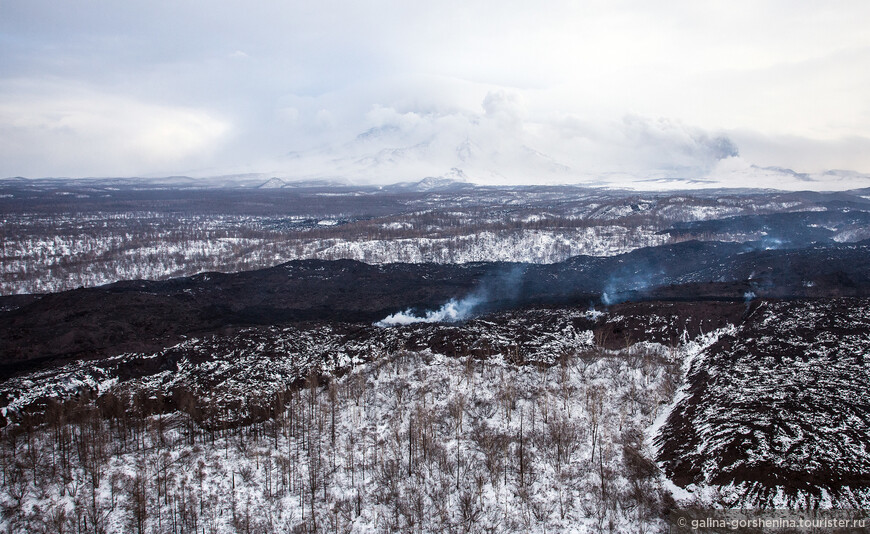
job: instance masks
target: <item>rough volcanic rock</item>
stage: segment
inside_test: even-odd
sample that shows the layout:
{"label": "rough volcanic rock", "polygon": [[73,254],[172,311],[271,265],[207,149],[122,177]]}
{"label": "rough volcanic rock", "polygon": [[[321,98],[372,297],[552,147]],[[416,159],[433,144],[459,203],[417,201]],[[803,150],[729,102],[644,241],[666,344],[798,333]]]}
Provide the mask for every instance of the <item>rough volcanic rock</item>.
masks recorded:
{"label": "rough volcanic rock", "polygon": [[666,473],[678,486],[711,485],[729,488],[723,494],[736,505],[813,507],[820,505],[859,506],[870,494],[870,398],[866,395],[870,372],[866,356],[870,350],[870,302],[866,299],[841,298],[753,303],[745,319],[694,359],[689,370],[685,394],[672,411],[659,436],[659,459]]}
{"label": "rough volcanic rock", "polygon": [[491,263],[370,265],[350,260],[330,261],[294,261],[268,269],[230,274],[210,273],[158,282],[133,281],[48,295],[0,314],[0,362],[6,374],[63,358],[91,358],[123,353],[157,350],[183,340],[182,336],[201,335],[241,326],[286,324],[314,320],[372,323],[403,309],[418,313],[436,308],[453,298],[474,297],[476,314],[535,306],[567,305],[572,306],[649,299],[697,300],[709,298],[741,302],[752,297],[862,296],[870,294],[870,244],[824,245],[794,250],[757,250],[744,244],[690,241],[678,244],[647,248],[608,258],[579,256],[558,264],[546,265]]}

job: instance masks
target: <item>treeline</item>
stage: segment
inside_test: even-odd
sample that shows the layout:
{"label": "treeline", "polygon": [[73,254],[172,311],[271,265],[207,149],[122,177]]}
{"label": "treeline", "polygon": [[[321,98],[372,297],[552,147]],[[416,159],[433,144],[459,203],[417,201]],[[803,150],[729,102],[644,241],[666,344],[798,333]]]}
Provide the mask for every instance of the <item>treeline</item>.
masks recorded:
{"label": "treeline", "polygon": [[[285,224],[281,219],[176,217],[144,213],[114,216],[105,220],[93,216],[80,221],[60,217],[57,221],[43,217],[13,219],[3,227],[0,245],[0,294],[51,292],[98,285],[126,279],[162,279],[211,271],[233,272],[268,267],[294,259],[357,259],[374,263],[401,261],[479,261],[499,253],[490,240],[504,242],[506,254],[518,239],[532,240],[536,234],[552,234],[553,239],[521,245],[524,251],[535,249],[535,257],[498,257],[504,261],[560,261],[575,253],[596,253],[598,234],[607,246],[629,249],[647,245],[656,228],[626,222],[624,226],[609,226],[601,222],[565,217],[523,221],[502,213],[503,219],[495,219],[492,213],[472,211],[468,213],[425,212],[421,214],[352,221],[330,226]],[[488,239],[483,245],[478,243],[480,235]]]}
{"label": "treeline", "polygon": [[[488,246],[476,250],[472,237],[486,235],[509,243],[524,233],[546,235],[539,243],[521,245],[526,250],[534,250],[535,257],[497,258],[502,261],[559,261],[572,254],[607,254],[683,238],[675,235],[649,239],[676,222],[727,215],[807,208],[798,201],[784,206],[768,195],[733,195],[719,198],[665,194],[633,195],[573,190],[477,190],[445,194],[407,193],[355,194],[353,190],[328,189],[299,191],[218,190],[202,191],[137,190],[105,191],[105,198],[86,192],[72,200],[49,191],[12,205],[0,228],[0,294],[50,292],[137,278],[156,279],[190,275],[209,270],[229,272],[267,267],[294,259],[358,259],[375,263],[395,261],[480,261],[499,252]],[[400,252],[386,245],[380,254],[378,244],[404,241]],[[599,235],[608,243],[606,247],[595,246]],[[413,251],[413,240],[419,240],[421,251]],[[611,237],[615,232],[623,233],[617,240]]]}

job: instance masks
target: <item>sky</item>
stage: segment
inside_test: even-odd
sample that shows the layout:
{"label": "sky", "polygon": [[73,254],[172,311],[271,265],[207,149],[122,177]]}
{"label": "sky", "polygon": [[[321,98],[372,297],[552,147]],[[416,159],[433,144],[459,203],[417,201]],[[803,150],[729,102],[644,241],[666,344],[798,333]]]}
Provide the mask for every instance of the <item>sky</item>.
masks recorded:
{"label": "sky", "polygon": [[865,0],[644,1],[639,0],[511,2],[474,1],[411,2],[386,0],[258,1],[83,1],[0,0],[0,176],[206,176],[240,173],[268,173],[288,178],[336,177],[365,182],[410,180],[430,176],[452,176],[483,182],[583,182],[607,175],[631,179],[680,177],[696,179],[758,167],[783,167],[806,173],[845,168],[870,174],[870,3]]}

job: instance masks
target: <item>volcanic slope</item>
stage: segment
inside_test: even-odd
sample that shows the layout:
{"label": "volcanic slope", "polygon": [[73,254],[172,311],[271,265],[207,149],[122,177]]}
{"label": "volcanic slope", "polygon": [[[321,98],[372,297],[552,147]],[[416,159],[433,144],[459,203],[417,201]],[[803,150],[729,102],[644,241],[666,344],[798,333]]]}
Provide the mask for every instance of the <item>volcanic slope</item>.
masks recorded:
{"label": "volcanic slope", "polygon": [[753,302],[745,319],[705,349],[690,364],[685,388],[658,436],[658,459],[667,474],[676,484],[693,490],[712,486],[718,488],[722,502],[729,506],[794,507],[866,507],[870,494],[870,403],[866,390],[870,375],[866,354],[870,354],[870,306],[866,299],[845,298]]}

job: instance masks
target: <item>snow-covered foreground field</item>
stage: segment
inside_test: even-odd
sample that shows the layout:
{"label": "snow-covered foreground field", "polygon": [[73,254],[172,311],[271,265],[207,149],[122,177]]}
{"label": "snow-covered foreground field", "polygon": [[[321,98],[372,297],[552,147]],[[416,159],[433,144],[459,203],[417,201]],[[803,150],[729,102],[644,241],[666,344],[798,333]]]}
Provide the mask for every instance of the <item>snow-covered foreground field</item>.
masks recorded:
{"label": "snow-covered foreground field", "polygon": [[868,299],[755,300],[745,303],[624,303],[603,310],[539,309],[482,316],[457,325],[424,323],[386,328],[328,323],[245,329],[230,334],[189,340],[156,353],[130,354],[36,371],[5,380],[0,396],[7,425],[0,431],[2,530],[20,532],[387,532],[664,532],[667,511],[686,506],[713,508],[867,508],[867,402],[862,393],[867,376]]}
{"label": "snow-covered foreground field", "polygon": [[[654,462],[646,430],[665,412],[681,379],[681,361],[700,346],[677,350],[654,344],[638,344],[629,349],[606,351],[589,347],[549,367],[508,365],[500,357],[482,361],[424,353],[400,352],[360,366],[324,385],[313,377],[295,393],[277,395],[265,421],[236,428],[201,428],[183,411],[141,418],[122,413],[120,400],[106,396],[95,407],[85,400],[50,407],[48,427],[3,433],[3,531],[56,532],[308,532],[540,532],[663,531],[661,513],[670,498]],[[134,403],[160,402],[140,393]]]}

